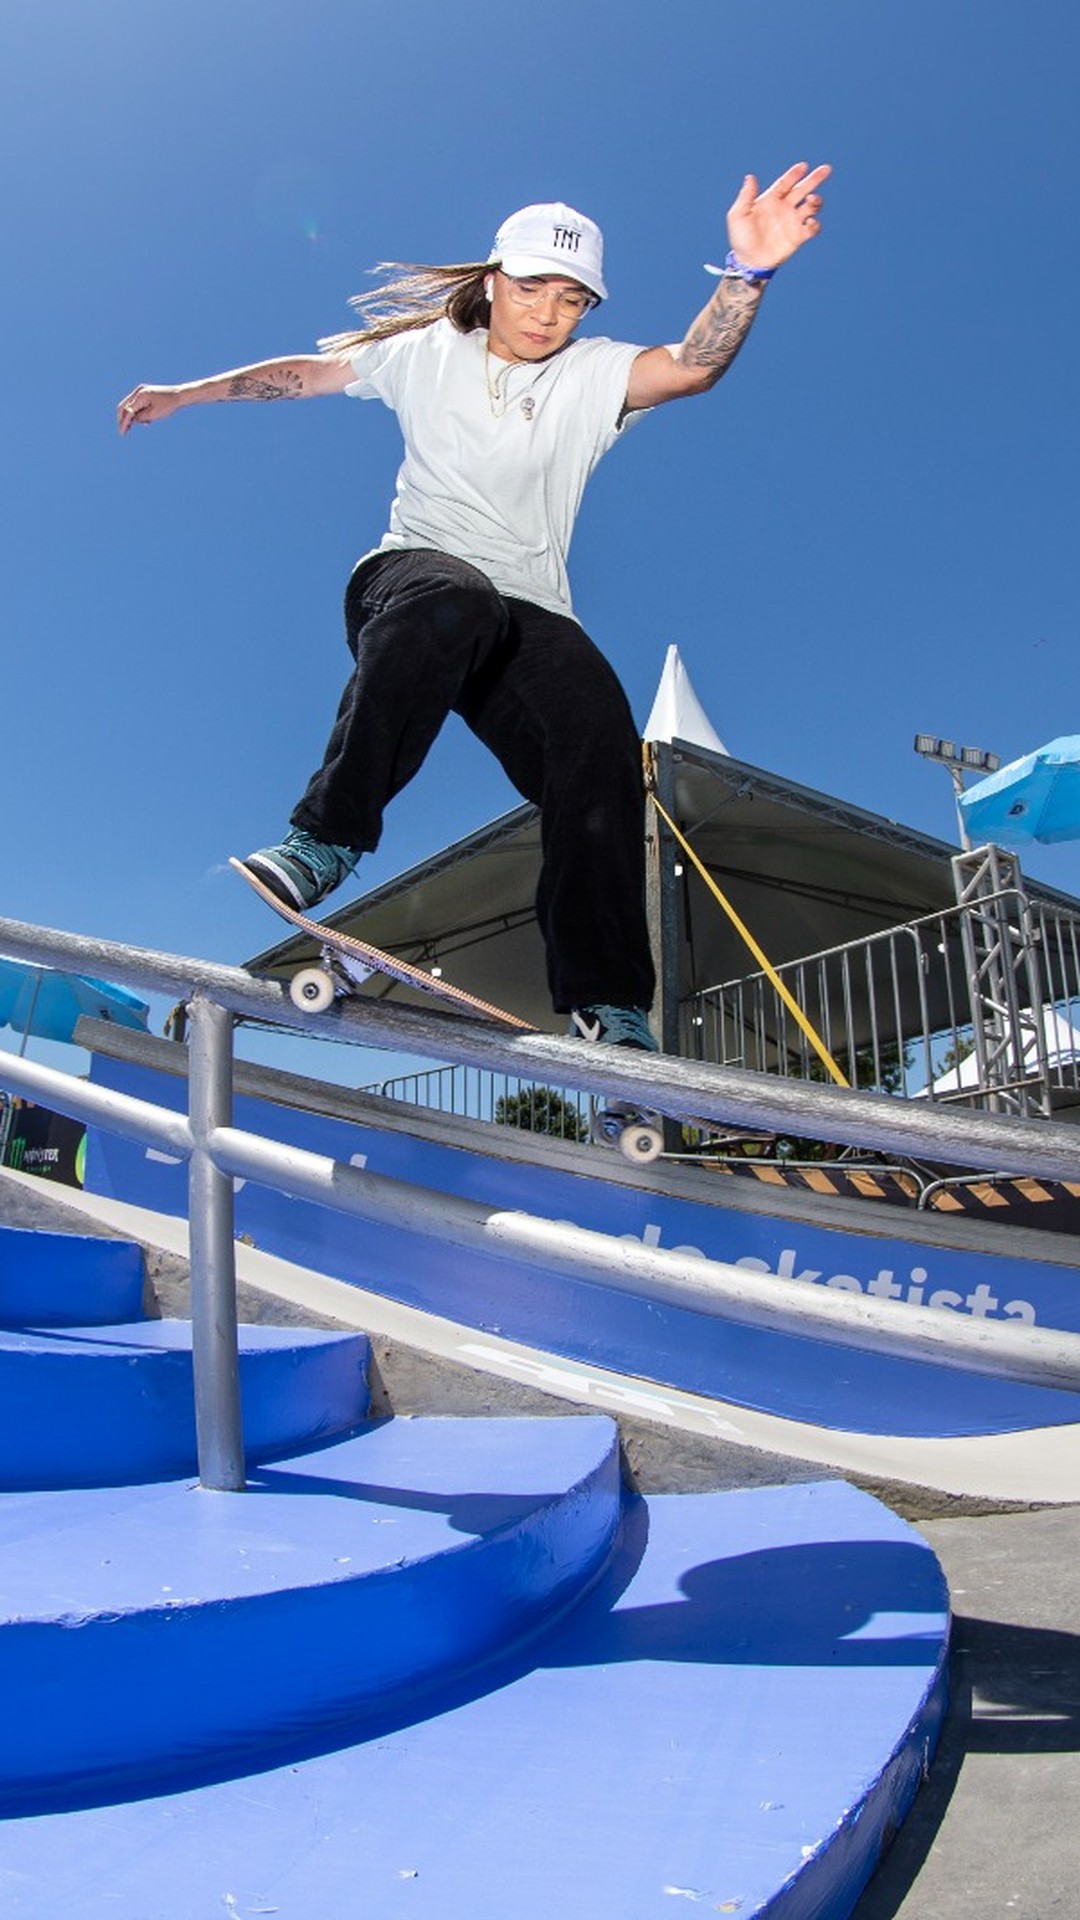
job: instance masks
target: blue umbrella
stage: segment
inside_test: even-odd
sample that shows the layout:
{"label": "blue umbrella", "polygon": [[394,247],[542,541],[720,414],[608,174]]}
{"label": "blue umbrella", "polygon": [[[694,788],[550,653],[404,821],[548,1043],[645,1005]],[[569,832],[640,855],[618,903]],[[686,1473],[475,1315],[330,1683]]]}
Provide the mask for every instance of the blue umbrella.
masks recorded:
{"label": "blue umbrella", "polygon": [[973,843],[998,842],[1009,846],[1035,842],[1046,844],[1080,838],[1080,735],[1060,737],[981,780],[958,797],[958,805]]}
{"label": "blue umbrella", "polygon": [[146,1031],[149,1005],[119,986],[88,977],[56,971],[0,957],[0,1026],[9,1025],[22,1034],[22,1053],[29,1035],[70,1043],[80,1016],[85,1015]]}

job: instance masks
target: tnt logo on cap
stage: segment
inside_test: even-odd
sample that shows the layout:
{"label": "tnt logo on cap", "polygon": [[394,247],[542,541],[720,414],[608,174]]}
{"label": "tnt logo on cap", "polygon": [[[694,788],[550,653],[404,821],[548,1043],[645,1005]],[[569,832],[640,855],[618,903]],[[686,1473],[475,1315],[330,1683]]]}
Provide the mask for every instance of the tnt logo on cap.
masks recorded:
{"label": "tnt logo on cap", "polygon": [[511,215],[498,230],[488,264],[497,264],[512,277],[528,277],[555,272],[575,278],[599,299],[608,297],[603,278],[603,236],[597,224],[564,203],[543,203],[524,208]]}

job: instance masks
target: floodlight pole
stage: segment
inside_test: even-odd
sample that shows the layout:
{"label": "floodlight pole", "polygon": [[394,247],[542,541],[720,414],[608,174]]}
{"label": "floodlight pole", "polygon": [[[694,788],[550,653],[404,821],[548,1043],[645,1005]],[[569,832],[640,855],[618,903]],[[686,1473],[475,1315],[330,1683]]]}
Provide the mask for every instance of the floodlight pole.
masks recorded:
{"label": "floodlight pole", "polygon": [[945,765],[950,775],[953,786],[959,836],[963,852],[972,851],[972,842],[959,802],[964,792],[964,770],[976,772],[981,776],[997,770],[1000,764],[998,756],[981,749],[957,746],[953,741],[924,734],[915,734],[914,749],[921,757]]}
{"label": "floodlight pole", "polygon": [[971,851],[973,843],[960,805],[960,799],[965,789],[962,772],[958,766],[949,766],[949,771],[953,785],[958,831],[962,850],[966,853]]}

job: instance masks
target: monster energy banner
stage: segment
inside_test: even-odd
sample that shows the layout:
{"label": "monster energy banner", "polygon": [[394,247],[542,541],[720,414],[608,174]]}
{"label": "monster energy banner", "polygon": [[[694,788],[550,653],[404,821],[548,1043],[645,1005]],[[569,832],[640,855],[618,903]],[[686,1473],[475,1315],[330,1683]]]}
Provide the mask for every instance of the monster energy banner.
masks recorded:
{"label": "monster energy banner", "polygon": [[3,1155],[3,1164],[10,1168],[78,1187],[83,1186],[85,1153],[85,1128],[76,1121],[19,1099],[13,1099]]}

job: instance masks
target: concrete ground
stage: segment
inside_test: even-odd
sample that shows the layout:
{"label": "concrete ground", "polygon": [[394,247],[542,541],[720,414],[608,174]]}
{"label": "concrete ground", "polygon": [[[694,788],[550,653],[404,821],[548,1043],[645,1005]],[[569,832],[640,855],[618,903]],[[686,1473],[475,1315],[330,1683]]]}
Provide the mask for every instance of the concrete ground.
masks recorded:
{"label": "concrete ground", "polygon": [[1080,1911],[1080,1509],[1059,1509],[924,1521],[919,1528],[941,1558],[953,1603],[952,1702],[931,1774],[898,1838],[857,1907],[852,1920],[1067,1920]]}

